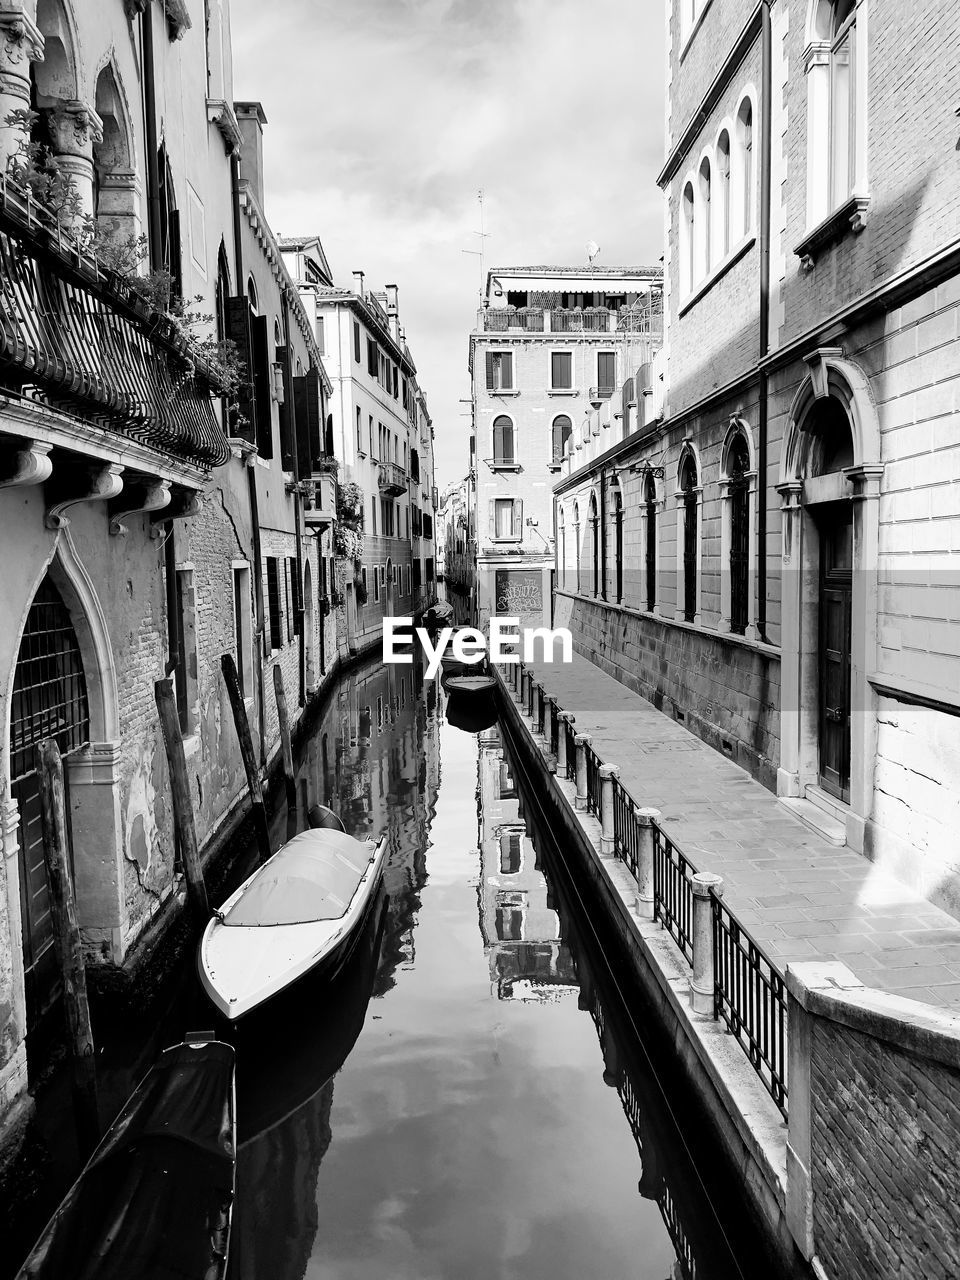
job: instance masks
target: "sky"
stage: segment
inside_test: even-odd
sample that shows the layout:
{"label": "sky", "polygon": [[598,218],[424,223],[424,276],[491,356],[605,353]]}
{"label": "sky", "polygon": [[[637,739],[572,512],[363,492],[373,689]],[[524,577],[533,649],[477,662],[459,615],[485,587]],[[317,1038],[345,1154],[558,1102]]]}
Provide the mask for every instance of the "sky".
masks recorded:
{"label": "sky", "polygon": [[[533,264],[586,265],[589,240],[601,246],[597,261],[608,266],[657,264],[662,252],[662,202],[654,180],[663,163],[664,5],[661,0],[270,0],[231,0],[235,100],[260,100],[267,118],[264,137],[265,211],[275,234],[319,234],[338,285],[352,287],[352,270],[364,270],[366,288],[399,285],[400,318],[433,419],[439,487],[467,471],[469,412],[468,338],[478,305],[483,243],[483,267]],[[480,190],[485,238],[480,238]]]}

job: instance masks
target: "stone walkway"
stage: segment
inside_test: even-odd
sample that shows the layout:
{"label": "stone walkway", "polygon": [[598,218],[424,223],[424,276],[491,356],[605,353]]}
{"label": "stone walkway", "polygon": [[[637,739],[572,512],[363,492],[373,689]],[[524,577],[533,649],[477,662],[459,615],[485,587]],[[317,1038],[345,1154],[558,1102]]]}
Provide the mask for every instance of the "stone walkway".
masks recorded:
{"label": "stone walkway", "polygon": [[746,772],[577,653],[572,664],[532,664],[546,693],[556,697],[559,708],[575,715],[577,732],[589,733],[600,760],[618,765],[622,781],[639,804],[660,809],[664,827],[698,869],[723,876],[725,897],[742,922],[782,969],[790,960],[841,960],[867,985],[942,1006],[960,1006],[960,922],[923,899],[848,848],[836,848],[821,839],[781,805],[775,796]]}

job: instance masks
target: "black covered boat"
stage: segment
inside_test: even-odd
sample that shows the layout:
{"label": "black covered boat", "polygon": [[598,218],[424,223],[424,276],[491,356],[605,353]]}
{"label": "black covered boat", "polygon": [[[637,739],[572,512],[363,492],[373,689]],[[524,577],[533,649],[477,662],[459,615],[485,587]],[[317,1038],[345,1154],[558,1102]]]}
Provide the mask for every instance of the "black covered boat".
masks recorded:
{"label": "black covered boat", "polygon": [[234,1190],[236,1152],[235,1055],[231,1045],[199,1036],[167,1049],[135,1090],[51,1220],[17,1276],[19,1280],[221,1280],[226,1272]]}

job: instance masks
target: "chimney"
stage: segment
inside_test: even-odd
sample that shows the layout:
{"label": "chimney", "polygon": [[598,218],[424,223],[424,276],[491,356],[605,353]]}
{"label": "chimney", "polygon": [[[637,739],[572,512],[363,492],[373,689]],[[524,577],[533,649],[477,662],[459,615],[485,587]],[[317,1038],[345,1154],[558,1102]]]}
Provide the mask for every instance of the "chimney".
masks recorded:
{"label": "chimney", "polygon": [[357,283],[356,292],[362,297],[364,293],[364,272],[361,270],[356,270],[352,271],[353,278]]}
{"label": "chimney", "polygon": [[399,311],[398,304],[398,285],[388,283],[385,287],[387,300],[385,309],[389,320],[391,333],[396,341],[400,341]]}
{"label": "chimney", "polygon": [[242,136],[240,159],[241,177],[250,183],[256,200],[262,211],[264,204],[263,153],[262,143],[263,127],[267,122],[261,103],[255,102],[235,102],[234,107]]}

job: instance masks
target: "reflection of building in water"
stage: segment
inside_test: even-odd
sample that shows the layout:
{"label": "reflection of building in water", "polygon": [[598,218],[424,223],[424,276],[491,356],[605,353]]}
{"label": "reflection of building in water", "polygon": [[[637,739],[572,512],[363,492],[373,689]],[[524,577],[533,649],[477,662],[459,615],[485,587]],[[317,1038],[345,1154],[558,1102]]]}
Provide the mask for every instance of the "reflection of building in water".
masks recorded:
{"label": "reflection of building in water", "polygon": [[497,728],[485,731],[479,737],[480,917],[484,947],[490,963],[491,978],[501,999],[543,1000],[556,997],[563,989],[577,990],[574,969],[565,945],[561,942],[559,920],[550,900],[548,887],[526,829],[509,759],[505,754]]}
{"label": "reflection of building in water", "polygon": [[383,883],[389,896],[389,916],[377,993],[391,986],[391,971],[399,963],[412,963],[414,955],[413,929],[421,889],[426,880],[426,848],[439,785],[439,716],[436,681],[424,683],[420,664],[407,667],[367,662],[347,672],[321,716],[305,751],[300,773],[301,802],[304,812],[316,801],[327,805],[340,815],[348,832],[359,838],[388,834],[389,848]]}

